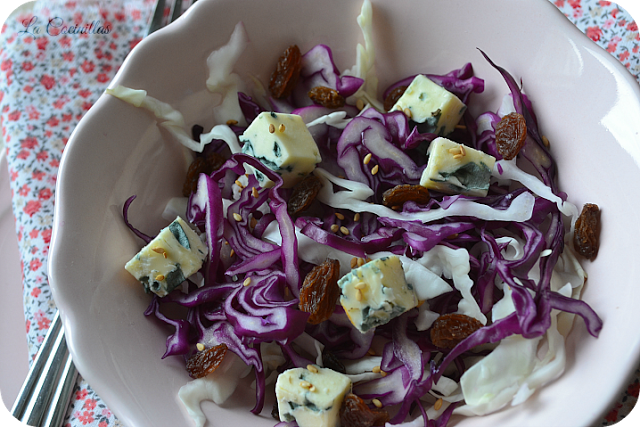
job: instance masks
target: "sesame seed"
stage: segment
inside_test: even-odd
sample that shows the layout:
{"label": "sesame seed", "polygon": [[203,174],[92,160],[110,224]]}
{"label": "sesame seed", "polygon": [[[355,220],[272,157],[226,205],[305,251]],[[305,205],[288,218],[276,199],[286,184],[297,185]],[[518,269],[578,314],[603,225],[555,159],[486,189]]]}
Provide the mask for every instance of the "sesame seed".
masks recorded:
{"label": "sesame seed", "polygon": [[371,348],[370,348],[367,353],[372,356],[375,356],[376,354],[375,350]]}
{"label": "sesame seed", "polygon": [[238,121],[236,120],[231,119],[226,122],[226,124],[229,126],[233,126],[238,124]]}
{"label": "sesame seed", "polygon": [[359,267],[364,265],[365,264],[365,260],[363,258],[359,258],[358,261],[358,265]]}
{"label": "sesame seed", "polygon": [[309,370],[311,372],[316,374],[320,372],[319,371],[317,367],[313,365],[309,364],[308,366],[307,364],[307,370]]}
{"label": "sesame seed", "polygon": [[335,215],[339,220],[343,220],[345,219],[344,215],[338,212],[336,212]]}
{"label": "sesame seed", "polygon": [[253,187],[252,190],[252,195],[254,198],[258,198],[259,194],[257,189],[255,188],[257,187]]}
{"label": "sesame seed", "polygon": [[247,279],[246,277],[243,283],[243,287],[244,285],[245,287],[250,285],[251,283],[251,277],[247,277]]}
{"label": "sesame seed", "polygon": [[161,281],[165,279],[165,276],[161,274],[159,276],[158,274],[155,278],[156,281]]}
{"label": "sesame seed", "polygon": [[458,160],[464,157],[462,154],[457,154],[453,156],[453,159]]}
{"label": "sesame seed", "polygon": [[275,134],[275,128],[274,124],[270,124],[268,129],[269,133],[273,134],[274,132]]}
{"label": "sesame seed", "polygon": [[375,373],[380,373],[381,371],[381,370],[380,366],[376,366],[372,368],[372,372]]}
{"label": "sesame seed", "polygon": [[542,136],[542,141],[545,146],[545,147],[549,147],[550,145],[550,143],[547,137],[546,136]]}
{"label": "sesame seed", "polygon": [[307,381],[301,381],[299,384],[300,386],[304,388],[309,389],[312,387],[312,384]]}
{"label": "sesame seed", "polygon": [[286,287],[284,289],[284,295],[285,297],[289,297],[289,289],[290,288]]}
{"label": "sesame seed", "polygon": [[285,131],[285,126],[284,124],[280,124],[278,128],[278,130],[281,134],[282,133]]}
{"label": "sesame seed", "polygon": [[197,342],[196,347],[198,351],[203,351],[205,348],[204,344],[200,343],[198,343]]}
{"label": "sesame seed", "polygon": [[370,161],[372,157],[372,155],[373,154],[369,153],[364,157],[363,162],[363,164],[367,165]]}
{"label": "sesame seed", "polygon": [[450,154],[457,154],[459,153],[459,149],[457,148],[452,148],[448,149],[448,151]]}
{"label": "sesame seed", "polygon": [[371,170],[371,174],[373,175],[377,174],[378,170],[379,170],[379,166],[377,165],[375,165]]}
{"label": "sesame seed", "polygon": [[332,226],[331,224],[330,230],[335,233],[336,232],[339,230],[339,226],[337,224],[333,224]]}
{"label": "sesame seed", "polygon": [[357,99],[356,103],[356,107],[360,110],[362,110],[364,107],[364,101],[363,103],[362,99]]}
{"label": "sesame seed", "polygon": [[162,254],[165,259],[167,258],[167,253],[165,249],[164,248],[156,247],[158,248],[154,248],[151,250],[157,253]]}
{"label": "sesame seed", "polygon": [[231,249],[229,256],[232,257],[236,254],[235,253],[234,249]]}
{"label": "sesame seed", "polygon": [[314,385],[310,385],[312,386],[309,388],[309,391],[314,392],[316,391],[316,387]]}
{"label": "sesame seed", "polygon": [[441,398],[440,398],[435,402],[434,407],[434,408],[437,412],[441,408],[443,403],[443,399]]}
{"label": "sesame seed", "polygon": [[233,218],[238,222],[242,221],[242,217],[241,215],[237,213],[233,213]]}
{"label": "sesame seed", "polygon": [[360,290],[365,288],[366,287],[366,283],[362,282],[358,282],[358,283],[354,285],[354,288]]}
{"label": "sesame seed", "polygon": [[360,219],[360,213],[356,213],[354,216],[353,220],[355,221],[353,222],[358,222]]}
{"label": "sesame seed", "polygon": [[372,402],[377,408],[381,408],[383,406],[380,400],[376,398],[374,398],[373,400],[372,398]]}
{"label": "sesame seed", "polygon": [[235,184],[242,189],[244,189],[244,185],[238,180],[235,180]]}
{"label": "sesame seed", "polygon": [[380,370],[380,374],[382,377],[386,377],[387,375],[388,374],[384,371]]}
{"label": "sesame seed", "polygon": [[339,229],[341,233],[345,235],[349,235],[349,231],[345,226],[341,226]]}
{"label": "sesame seed", "polygon": [[250,226],[251,228],[255,228],[257,224],[257,221],[253,216],[250,221]]}
{"label": "sesame seed", "polygon": [[357,258],[355,257],[354,256],[351,260],[350,265],[353,270],[357,265]]}
{"label": "sesame seed", "polygon": [[466,155],[466,151],[465,150],[464,145],[461,144],[459,148],[460,148],[460,153],[463,157],[464,156]]}
{"label": "sesame seed", "polygon": [[363,297],[362,292],[359,290],[357,290],[355,296],[357,301],[361,301]]}
{"label": "sesame seed", "polygon": [[412,113],[410,109],[409,108],[405,108],[403,111],[405,115],[409,118],[413,117],[412,116]]}
{"label": "sesame seed", "polygon": [[457,129],[465,129],[467,128],[466,125],[463,125],[459,124],[454,127]]}

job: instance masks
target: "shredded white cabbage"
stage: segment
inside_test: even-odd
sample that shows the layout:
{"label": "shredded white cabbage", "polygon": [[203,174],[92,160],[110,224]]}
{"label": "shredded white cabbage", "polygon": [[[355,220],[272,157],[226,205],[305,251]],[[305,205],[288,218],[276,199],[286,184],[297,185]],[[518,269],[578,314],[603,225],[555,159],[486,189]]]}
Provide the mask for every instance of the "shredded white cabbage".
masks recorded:
{"label": "shredded white cabbage", "polygon": [[358,24],[362,31],[365,43],[365,45],[357,44],[356,64],[349,70],[345,70],[342,74],[360,78],[364,80],[363,84],[353,96],[358,99],[380,111],[384,111],[383,105],[377,100],[378,78],[375,69],[375,51],[373,41],[372,8],[371,4],[369,0],[365,0],[362,5],[361,12],[357,19]]}
{"label": "shredded white cabbage", "polygon": [[[347,209],[356,212],[368,212],[373,213],[380,217],[385,217],[410,221],[415,220],[425,223],[452,216],[471,216],[486,220],[499,220],[521,222],[531,218],[536,197],[526,192],[518,195],[512,202],[509,208],[501,210],[469,200],[464,199],[458,200],[447,209],[437,208],[426,211],[409,213],[397,212],[382,205],[365,202],[365,200],[373,194],[373,190],[366,185],[361,183],[336,177],[322,168],[316,168],[314,174],[323,182],[323,187],[318,194],[318,200],[334,208]],[[334,192],[332,183],[346,189]]]}
{"label": "shredded white cabbage", "polygon": [[344,129],[347,125],[352,119],[350,118],[346,118],[347,113],[344,111],[336,111],[323,116],[319,117],[306,125],[309,128],[315,126],[319,124],[326,124],[335,127],[339,129]]}
{"label": "shredded white cabbage", "polygon": [[200,407],[201,402],[205,400],[210,400],[218,404],[224,403],[234,392],[240,380],[251,372],[251,368],[246,365],[239,357],[232,352],[228,351],[220,364],[215,371],[204,377],[189,382],[180,388],[178,395],[180,399],[186,407],[189,414],[193,419],[197,427],[203,427],[206,421],[206,417]]}
{"label": "shredded white cabbage", "polygon": [[515,160],[500,160],[496,162],[492,174],[493,176],[500,179],[507,179],[519,182],[539,196],[556,204],[561,212],[568,217],[577,218],[579,214],[578,208],[573,204],[567,201],[564,201],[559,197],[554,194],[550,187],[546,186],[541,180],[536,177],[525,172],[518,167]]}
{"label": "shredded white cabbage", "polygon": [[158,125],[168,130],[181,144],[195,152],[202,152],[205,143],[194,141],[188,134],[185,129],[185,123],[183,115],[177,110],[170,106],[169,104],[149,96],[145,90],[138,90],[119,85],[114,87],[106,89],[106,93],[127,102],[136,107],[144,108],[154,114]]}
{"label": "shredded white cabbage", "polygon": [[209,75],[206,84],[208,90],[213,93],[219,93],[222,97],[222,103],[213,109],[213,117],[215,123],[226,123],[230,120],[234,120],[241,125],[246,125],[246,121],[239,104],[238,96],[238,92],[243,90],[244,83],[238,74],[233,72],[233,68],[237,61],[244,51],[249,42],[244,26],[240,21],[235,27],[227,44],[212,52],[207,59],[207,66],[209,71]]}
{"label": "shredded white cabbage", "polygon": [[[466,404],[455,409],[454,413],[470,416],[487,414],[496,411],[509,404],[513,406],[523,403],[540,387],[557,378],[563,373],[566,361],[564,337],[569,332],[575,315],[554,310],[551,314],[551,325],[542,338],[526,339],[518,335],[509,337],[501,341],[495,350],[466,371],[461,378],[460,383]],[[578,297],[584,281],[584,272],[572,253],[568,250],[562,253],[553,273],[551,283],[551,289],[567,297]],[[492,318],[494,322],[509,315],[515,311],[510,287],[504,286],[504,297],[492,307]],[[538,269],[533,267],[531,276],[536,276]],[[560,326],[564,333],[559,332]]]}
{"label": "shredded white cabbage", "polygon": [[437,245],[429,251],[424,254],[423,259],[426,267],[438,275],[443,275],[449,279],[453,279],[455,288],[459,290],[462,296],[462,300],[458,304],[458,313],[467,315],[476,319],[484,325],[487,323],[486,316],[482,313],[478,304],[471,293],[471,289],[474,283],[469,276],[470,268],[470,262],[468,250],[462,248],[454,249],[441,245]]}

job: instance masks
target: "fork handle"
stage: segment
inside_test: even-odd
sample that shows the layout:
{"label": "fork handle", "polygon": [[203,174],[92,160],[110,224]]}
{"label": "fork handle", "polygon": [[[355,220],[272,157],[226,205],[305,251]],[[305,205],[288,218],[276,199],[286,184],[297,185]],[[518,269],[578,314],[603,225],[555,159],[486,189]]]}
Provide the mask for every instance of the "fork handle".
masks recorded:
{"label": "fork handle", "polygon": [[69,356],[62,371],[61,376],[45,417],[42,427],[60,427],[64,420],[73,389],[75,385],[78,372],[70,356]]}
{"label": "fork handle", "polygon": [[18,419],[22,419],[26,408],[32,395],[33,390],[53,349],[57,337],[60,333],[62,327],[61,320],[57,311],[56,311],[46,336],[32,364],[27,376],[15,401],[11,411],[13,416]]}
{"label": "fork handle", "polygon": [[21,419],[29,425],[36,426],[40,424],[48,407],[51,397],[57,384],[59,368],[65,361],[68,356],[67,347],[62,329],[56,337],[53,348],[54,353],[52,358],[49,358],[43,368],[43,375],[40,376],[36,385],[31,394],[32,397],[27,406]]}

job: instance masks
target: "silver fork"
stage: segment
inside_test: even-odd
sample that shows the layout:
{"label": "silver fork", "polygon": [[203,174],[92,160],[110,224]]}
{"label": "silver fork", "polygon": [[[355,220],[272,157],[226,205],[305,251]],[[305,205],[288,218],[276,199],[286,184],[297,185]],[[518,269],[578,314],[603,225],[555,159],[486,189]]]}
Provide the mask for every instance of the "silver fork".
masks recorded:
{"label": "silver fork", "polygon": [[[39,427],[58,427],[62,425],[76,381],[78,373],[71,359],[64,336],[64,330],[58,311],[56,311],[46,336],[32,364],[11,410],[12,415],[16,418],[30,426]],[[157,0],[152,18],[148,27],[146,36],[179,18],[183,11],[182,0],[172,0],[168,22],[164,18],[165,0]],[[192,0],[186,7],[192,6],[196,0]]]}

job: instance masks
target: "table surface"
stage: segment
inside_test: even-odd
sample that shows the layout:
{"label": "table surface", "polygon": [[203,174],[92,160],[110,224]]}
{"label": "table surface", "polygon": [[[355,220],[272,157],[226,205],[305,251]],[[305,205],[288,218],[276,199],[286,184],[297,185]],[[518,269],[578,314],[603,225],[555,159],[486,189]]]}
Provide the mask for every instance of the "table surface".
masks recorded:
{"label": "table surface", "polygon": [[22,295],[20,257],[15,231],[15,220],[11,208],[11,193],[6,159],[3,155],[0,164],[0,269],[4,274],[0,286],[3,296],[0,302],[0,349],[0,389],[5,406],[10,409],[28,372],[28,349],[24,331],[25,323],[22,300]]}

